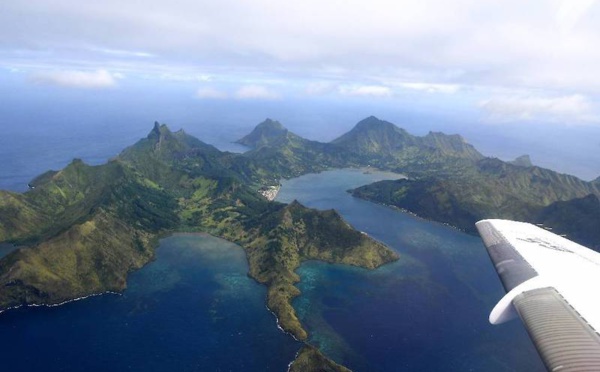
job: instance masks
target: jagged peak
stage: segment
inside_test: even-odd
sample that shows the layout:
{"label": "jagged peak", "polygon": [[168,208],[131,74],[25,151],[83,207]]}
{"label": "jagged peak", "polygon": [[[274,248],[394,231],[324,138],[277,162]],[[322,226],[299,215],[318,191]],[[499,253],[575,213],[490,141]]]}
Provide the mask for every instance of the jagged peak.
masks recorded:
{"label": "jagged peak", "polygon": [[166,134],[170,134],[172,133],[166,124],[161,124],[157,121],[155,121],[154,126],[150,133],[148,134],[148,138],[154,138],[166,135]]}
{"label": "jagged peak", "polygon": [[290,203],[288,204],[288,208],[304,208],[304,206],[296,199],[295,199]]}

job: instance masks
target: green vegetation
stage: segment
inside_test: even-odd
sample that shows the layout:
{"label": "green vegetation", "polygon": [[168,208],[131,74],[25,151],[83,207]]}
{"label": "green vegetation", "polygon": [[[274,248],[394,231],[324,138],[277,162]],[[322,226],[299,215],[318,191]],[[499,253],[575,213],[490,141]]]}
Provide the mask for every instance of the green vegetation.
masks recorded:
{"label": "green vegetation", "polygon": [[489,218],[512,219],[544,224],[580,243],[593,247],[598,247],[600,243],[598,228],[600,220],[600,209],[597,202],[600,191],[597,184],[583,181],[573,176],[561,174],[535,166],[527,167],[503,162],[497,159],[486,158],[479,161],[468,171],[450,176],[434,176],[408,180],[384,181],[360,187],[351,191],[354,196],[407,210],[425,218],[449,224],[472,234],[477,233],[474,224],[479,220]]}
{"label": "green vegetation", "polygon": [[[372,269],[399,258],[394,252],[348,225],[335,210],[319,211],[309,209],[296,202],[286,205],[266,200],[258,191],[277,184],[280,179],[337,167],[374,166],[407,174],[410,179],[377,183],[353,190],[355,196],[403,208],[430,219],[446,222],[472,232],[474,222],[482,218],[501,217],[547,223],[581,241],[599,242],[598,223],[600,219],[599,182],[585,182],[571,176],[532,166],[527,158],[520,158],[512,164],[484,157],[459,136],[434,133],[421,137],[413,136],[390,123],[371,117],[360,122],[351,131],[330,143],[309,141],[290,132],[277,122],[267,120],[238,142],[254,148],[243,155],[223,152],[181,131],[173,132],[157,122],[147,137],[127,148],[114,160],[99,166],[90,166],[77,159],[60,171],[49,171],[34,179],[28,192],[21,194],[0,191],[0,242],[10,242],[25,246],[0,260],[0,309],[27,304],[54,304],[103,291],[120,291],[125,289],[127,274],[151,261],[159,237],[174,231],[204,231],[240,244],[246,251],[252,278],[267,286],[267,305],[277,316],[281,327],[301,341],[308,338],[290,302],[300,291],[294,286],[300,279],[295,271],[304,260],[316,260],[347,264]],[[299,354],[291,370],[346,371],[308,344]]]}
{"label": "green vegetation", "polygon": [[317,349],[309,345],[305,345],[299,352],[295,360],[290,366],[288,370],[290,372],[349,372],[350,370],[328,359]]}
{"label": "green vegetation", "polygon": [[[10,242],[26,246],[0,259],[0,309],[29,304],[55,304],[92,294],[125,289],[127,274],[151,261],[159,237],[176,230],[209,232],[240,244],[246,249],[252,278],[268,286],[267,306],[277,315],[282,328],[301,340],[308,338],[289,301],[300,293],[294,285],[299,279],[295,271],[304,260],[315,259],[373,268],[396,259],[397,255],[381,244],[354,230],[335,212],[310,210],[297,203],[286,205],[268,201],[257,192],[259,188],[279,180],[282,175],[298,174],[320,169],[318,144],[287,133],[280,147],[245,156],[222,152],[180,131],[172,132],[164,125],[156,123],[149,135],[124,151],[115,159],[101,166],[90,166],[77,159],[60,171],[49,171],[33,180],[29,191],[23,194],[0,192],[0,242]],[[278,159],[280,152],[299,155],[291,158]],[[325,365],[336,365],[323,357],[317,361]],[[303,148],[316,147],[302,155]]]}
{"label": "green vegetation", "polygon": [[397,255],[382,244],[353,229],[334,211],[318,211],[306,208],[295,201],[289,205],[275,204],[256,217],[244,220],[243,229],[247,235],[241,239],[231,235],[232,240],[236,240],[246,249],[250,266],[250,275],[259,282],[268,285],[267,305],[277,315],[282,328],[300,340],[306,339],[307,335],[296,316],[290,301],[300,293],[294,285],[300,280],[295,271],[304,260],[320,260],[332,263],[343,263],[372,269],[398,259]]}

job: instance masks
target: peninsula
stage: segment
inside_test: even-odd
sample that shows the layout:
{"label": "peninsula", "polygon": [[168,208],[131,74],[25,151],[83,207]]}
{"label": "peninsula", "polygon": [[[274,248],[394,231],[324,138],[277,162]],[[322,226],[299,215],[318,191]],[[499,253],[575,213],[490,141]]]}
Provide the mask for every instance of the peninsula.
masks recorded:
{"label": "peninsula", "polygon": [[[0,310],[25,305],[56,304],[97,293],[125,290],[128,273],[141,267],[152,259],[159,238],[175,231],[204,231],[240,244],[246,250],[251,276],[268,287],[267,306],[277,315],[279,326],[299,340],[306,340],[307,334],[295,314],[291,301],[300,291],[293,285],[300,280],[295,271],[303,261],[316,259],[334,263],[343,263],[372,269],[398,259],[398,255],[382,244],[353,229],[334,211],[320,211],[309,209],[296,202],[287,205],[267,200],[259,191],[261,185],[276,178],[269,165],[240,155],[222,152],[181,131],[171,132],[167,126],[156,124],[148,136],[125,150],[116,158],[103,165],[90,166],[77,159],[60,171],[49,171],[34,179],[28,192],[22,194],[0,191],[0,241],[24,246],[0,260]],[[298,355],[304,360],[336,366],[314,348],[306,348]]]}
{"label": "peninsula", "polygon": [[[23,305],[53,304],[108,291],[124,291],[128,273],[141,267],[153,259],[158,239],[176,231],[202,231],[239,243],[246,252],[251,277],[267,286],[267,306],[277,316],[280,327],[300,341],[307,340],[307,333],[295,314],[291,301],[300,291],[294,286],[300,279],[295,271],[305,260],[319,260],[373,269],[398,259],[398,255],[387,247],[354,229],[334,210],[320,211],[307,208],[295,201],[287,205],[272,201],[281,179],[333,168],[370,166],[406,174],[408,179],[378,182],[352,191],[355,196],[405,209],[429,219],[448,223],[472,233],[476,219],[496,217],[521,219],[548,224],[578,241],[597,246],[600,239],[596,222],[600,221],[599,181],[589,182],[534,166],[525,156],[512,163],[484,156],[460,136],[432,132],[422,137],[414,136],[391,123],[370,117],[361,121],[349,132],[329,143],[307,140],[291,132],[278,122],[268,119],[237,142],[253,148],[244,154],[224,153],[181,130],[174,132],[157,122],[148,135],[105,164],[92,167],[77,159],[60,171],[48,171],[30,182],[31,189],[23,194],[0,190],[0,241],[23,246],[0,260],[0,310]],[[330,360],[314,347],[306,343],[289,370],[347,371],[344,367]]]}

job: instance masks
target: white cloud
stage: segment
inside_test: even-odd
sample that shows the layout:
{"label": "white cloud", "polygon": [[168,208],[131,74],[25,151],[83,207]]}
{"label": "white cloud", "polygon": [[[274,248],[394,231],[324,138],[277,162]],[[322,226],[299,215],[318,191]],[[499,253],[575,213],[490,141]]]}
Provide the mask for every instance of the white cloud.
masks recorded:
{"label": "white cloud", "polygon": [[203,88],[199,88],[196,93],[196,98],[203,99],[224,99],[228,97],[227,93],[211,87],[205,87]]}
{"label": "white cloud", "polygon": [[271,90],[266,87],[258,85],[247,85],[239,88],[235,93],[235,97],[239,99],[246,99],[269,100],[276,100],[282,97],[276,92]]}
{"label": "white cloud", "polygon": [[115,87],[117,84],[115,79],[123,78],[123,74],[112,74],[105,70],[99,70],[91,72],[83,71],[65,70],[67,71],[49,71],[37,73],[34,74],[30,77],[33,82],[41,84],[57,85],[58,86],[78,88],[94,89]]}
{"label": "white cloud", "polygon": [[[37,65],[60,69],[94,70],[100,68],[126,72],[128,77],[141,75],[154,79],[202,81],[200,73],[231,85],[284,86],[309,81],[333,81],[333,85],[317,84],[304,88],[307,94],[328,94],[342,84],[341,93],[369,96],[389,96],[397,89],[414,89],[426,92],[468,94],[473,91],[460,87],[542,89],[560,96],[580,92],[589,96],[600,93],[600,50],[597,46],[600,33],[600,8],[594,0],[449,0],[370,0],[319,1],[229,0],[186,0],[130,2],[118,0],[105,0],[98,2],[30,0],[26,1],[9,0],[3,2],[0,14],[0,55],[4,64],[27,70],[26,66]],[[374,90],[355,87],[365,83],[385,86]],[[286,85],[268,84],[273,80],[284,80]],[[161,77],[164,71],[175,71],[173,75]],[[400,87],[392,82],[409,82]]]}
{"label": "white cloud", "polygon": [[335,90],[335,86],[336,85],[331,82],[325,81],[321,81],[317,82],[313,82],[308,84],[305,89],[305,92],[310,95],[317,95],[326,94],[331,92]]}
{"label": "white cloud", "polygon": [[185,73],[181,72],[177,73],[171,72],[166,72],[168,73],[163,73],[158,76],[164,80],[177,81],[188,82],[192,81],[201,82],[207,82],[211,81],[213,77],[208,74],[203,74]]}
{"label": "white cloud", "polygon": [[580,20],[598,0],[561,0],[556,16],[558,24],[562,32],[569,32],[575,27]]}
{"label": "white cloud", "polygon": [[460,85],[454,84],[444,84],[422,83],[400,83],[399,86],[406,89],[417,90],[424,91],[430,93],[447,93],[449,94],[458,92],[460,88]]}
{"label": "white cloud", "polygon": [[155,57],[155,55],[146,52],[122,50],[106,48],[92,47],[87,48],[91,51],[110,55],[128,57],[133,57],[148,58]]}
{"label": "white cloud", "polygon": [[576,94],[567,96],[551,97],[520,96],[506,97],[498,97],[480,102],[480,107],[486,115],[488,120],[498,122],[523,121],[534,121],[564,122],[570,124],[598,122],[598,116],[594,113],[592,104],[588,98],[582,95]]}
{"label": "white cloud", "polygon": [[388,97],[392,95],[392,91],[389,87],[377,85],[360,85],[356,86],[339,86],[339,92],[344,95],[355,96],[367,96],[384,97]]}

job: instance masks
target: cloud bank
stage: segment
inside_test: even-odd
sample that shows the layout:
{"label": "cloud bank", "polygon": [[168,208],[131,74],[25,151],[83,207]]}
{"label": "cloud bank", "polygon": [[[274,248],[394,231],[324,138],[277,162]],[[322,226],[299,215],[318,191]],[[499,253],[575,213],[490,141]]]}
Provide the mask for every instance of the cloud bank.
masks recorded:
{"label": "cloud bank", "polygon": [[355,96],[365,96],[384,97],[388,97],[392,95],[392,90],[388,87],[384,86],[370,85],[364,85],[360,86],[342,86],[338,89],[340,93],[344,95]]}
{"label": "cloud bank", "polygon": [[281,98],[280,94],[266,87],[257,85],[249,85],[240,87],[235,93],[234,97],[239,99],[256,100],[276,100]]}
{"label": "cloud bank", "polygon": [[91,89],[101,89],[115,87],[117,84],[116,79],[123,76],[119,74],[112,74],[105,70],[99,70],[91,72],[67,70],[65,71],[49,71],[32,74],[30,78],[34,83],[52,85],[64,87]]}
{"label": "cloud bank", "polygon": [[223,99],[228,98],[228,97],[227,93],[217,89],[210,87],[205,87],[203,88],[199,88],[196,93],[196,98],[203,99]]}
{"label": "cloud bank", "polygon": [[592,123],[599,123],[599,117],[594,114],[592,104],[587,97],[580,95],[568,95],[570,96],[548,97],[537,97],[533,96],[523,97],[500,97],[487,100],[481,102],[480,106],[487,116],[487,120],[499,122],[522,121],[561,121],[569,124]]}
{"label": "cloud bank", "polygon": [[[147,0],[142,3],[107,0],[100,2],[29,0],[4,0],[0,14],[0,67],[28,72],[34,82],[74,87],[104,88],[116,85],[116,72],[126,74],[129,82],[136,77],[195,83],[209,80],[215,90],[224,91],[223,87],[242,86],[239,90],[228,94],[229,99],[282,99],[295,86],[302,86],[294,92],[312,96],[337,94],[342,96],[396,98],[408,92],[445,94],[449,96],[466,96],[475,92],[481,96],[472,100],[472,105],[502,89],[519,90],[522,97],[532,90],[540,91],[539,97],[587,97],[587,104],[596,107],[600,93],[600,6],[598,0],[514,0],[492,1],[468,0],[350,0],[343,1],[207,0]],[[535,116],[543,109],[556,116],[566,115],[560,104],[546,104],[526,99],[521,105],[540,108],[536,110],[517,107],[519,103],[495,99],[484,106],[489,113],[512,112],[511,117]],[[223,94],[208,90],[195,93],[198,98],[216,98]],[[277,92],[272,90],[272,81],[281,82]]]}

